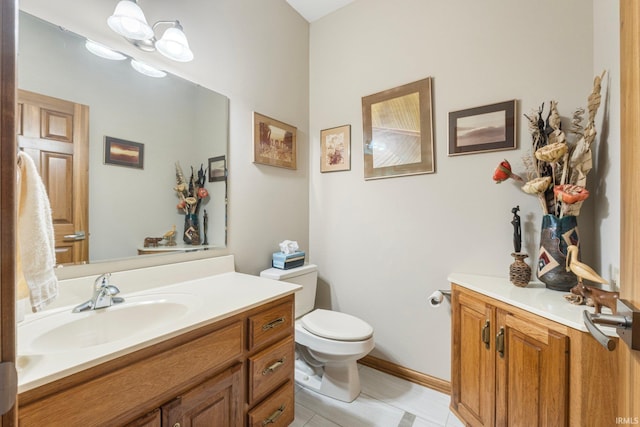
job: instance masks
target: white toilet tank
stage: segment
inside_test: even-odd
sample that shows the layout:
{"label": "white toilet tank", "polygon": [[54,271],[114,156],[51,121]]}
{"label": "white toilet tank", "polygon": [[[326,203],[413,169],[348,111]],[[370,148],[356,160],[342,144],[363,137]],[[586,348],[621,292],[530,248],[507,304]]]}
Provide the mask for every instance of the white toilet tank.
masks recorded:
{"label": "white toilet tank", "polygon": [[313,310],[315,305],[315,301],[317,284],[317,266],[313,264],[306,264],[300,267],[285,270],[281,269],[272,268],[265,270],[260,273],[261,277],[288,282],[297,284],[302,286],[302,289],[295,293],[295,315],[296,319]]}

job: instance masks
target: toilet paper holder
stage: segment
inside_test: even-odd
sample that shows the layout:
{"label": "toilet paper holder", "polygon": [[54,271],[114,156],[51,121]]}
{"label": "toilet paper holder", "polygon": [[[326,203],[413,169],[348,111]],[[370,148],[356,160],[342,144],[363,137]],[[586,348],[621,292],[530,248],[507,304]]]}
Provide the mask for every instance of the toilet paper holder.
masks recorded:
{"label": "toilet paper holder", "polygon": [[450,302],[451,300],[451,291],[449,290],[441,289],[435,291],[428,297],[429,303],[432,307],[438,307],[443,301],[445,299]]}

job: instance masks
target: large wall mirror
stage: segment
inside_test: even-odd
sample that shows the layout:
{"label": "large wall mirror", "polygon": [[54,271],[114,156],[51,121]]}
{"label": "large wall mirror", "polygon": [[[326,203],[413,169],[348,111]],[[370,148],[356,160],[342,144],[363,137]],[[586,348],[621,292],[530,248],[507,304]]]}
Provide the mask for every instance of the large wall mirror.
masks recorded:
{"label": "large wall mirror", "polygon": [[[111,61],[95,56],[85,48],[85,38],[44,20],[21,11],[19,15],[18,88],[24,90],[89,106],[88,213],[89,263],[137,256],[145,238],[161,236],[175,225],[180,243],[184,224],[184,214],[176,208],[178,200],[175,190],[175,163],[179,162],[185,174],[190,176],[191,168],[207,168],[209,159],[227,157],[229,100],[224,96],[171,74],[163,78],[152,78],[135,71],[127,61]],[[208,216],[208,244],[218,247],[226,247],[226,179],[211,181],[207,177],[205,185],[210,197],[200,208],[201,218],[206,208]],[[129,141],[144,145],[144,161],[142,167],[126,167],[105,163],[105,137]]]}

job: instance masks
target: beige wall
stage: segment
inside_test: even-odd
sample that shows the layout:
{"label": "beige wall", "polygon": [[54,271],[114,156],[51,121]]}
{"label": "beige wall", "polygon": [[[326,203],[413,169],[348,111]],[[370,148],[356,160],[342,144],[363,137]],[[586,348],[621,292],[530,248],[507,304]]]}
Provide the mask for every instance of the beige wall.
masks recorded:
{"label": "beige wall", "polygon": [[[552,99],[558,100],[560,113],[568,118],[576,107],[585,106],[591,87],[595,69],[610,68],[616,58],[604,57],[594,64],[594,20],[592,3],[581,0],[505,1],[360,0],[310,25],[310,227],[311,259],[319,265],[324,303],[360,317],[373,324],[376,340],[374,355],[442,379],[450,378],[450,315],[448,306],[432,309],[427,303],[427,296],[436,289],[448,288],[447,275],[453,271],[506,277],[512,258],[511,207],[520,204],[525,248],[531,258],[536,254],[541,213],[537,201],[509,182],[497,186],[490,178],[499,161],[507,157],[516,170],[522,171],[521,157],[527,153],[531,144],[523,114]],[[436,174],[364,181],[363,167],[361,97],[429,76],[433,77]],[[447,157],[448,112],[516,98],[519,102],[519,150]],[[352,169],[348,172],[321,174],[318,167],[320,129],[351,123],[352,127]],[[598,234],[593,232],[593,205],[586,207],[579,219],[585,259],[592,259]],[[616,27],[609,14],[599,18],[605,27]],[[602,224],[618,221],[599,212]],[[603,238],[602,248],[613,246],[618,241]],[[618,204],[614,193],[609,199],[612,208]],[[591,186],[597,182],[595,174],[590,176]],[[615,256],[607,262],[618,262]],[[560,293],[558,303],[564,303]]]}

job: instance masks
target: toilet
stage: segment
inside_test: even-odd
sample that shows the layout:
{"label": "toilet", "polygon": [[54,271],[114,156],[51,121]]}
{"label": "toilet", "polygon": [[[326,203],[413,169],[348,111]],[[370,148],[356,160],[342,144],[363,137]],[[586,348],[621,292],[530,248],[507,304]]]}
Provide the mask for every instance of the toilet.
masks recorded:
{"label": "toilet", "polygon": [[306,264],[302,266],[286,270],[271,268],[261,272],[261,277],[299,284],[303,287],[295,295],[295,338],[296,346],[295,379],[298,384],[327,396],[350,403],[360,394],[360,385],[357,360],[365,356],[374,348],[373,329],[369,324],[354,316],[330,310],[314,309],[317,283],[317,265]]}

